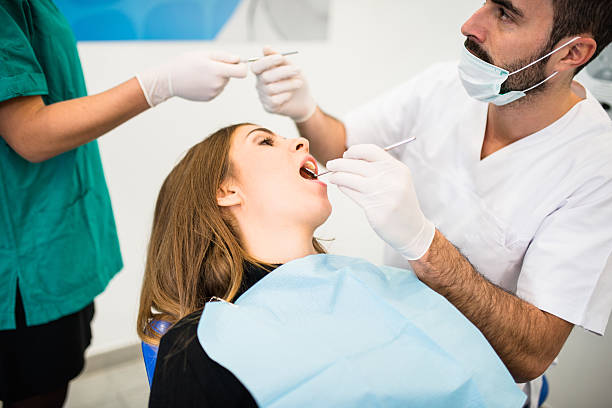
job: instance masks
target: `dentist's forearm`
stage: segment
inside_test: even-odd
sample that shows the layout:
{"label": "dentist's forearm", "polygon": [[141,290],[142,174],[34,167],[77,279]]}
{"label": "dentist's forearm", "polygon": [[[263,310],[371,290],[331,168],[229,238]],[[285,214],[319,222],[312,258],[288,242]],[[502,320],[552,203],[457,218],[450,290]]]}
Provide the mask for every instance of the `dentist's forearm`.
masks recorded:
{"label": "dentist's forearm", "polygon": [[525,382],[536,378],[544,372],[558,354],[572,329],[572,324],[553,315],[545,312],[496,286],[479,274],[470,263],[440,232],[436,231],[430,250],[420,259],[410,263],[419,278],[434,290],[444,296],[468,318],[484,335],[495,350],[517,382]]}
{"label": "dentist's forearm", "polygon": [[327,161],[341,157],[346,149],[346,131],[343,123],[337,119],[325,113],[318,107],[317,107],[314,113],[309,119],[304,122],[296,124],[301,136],[307,139],[310,144],[310,150],[314,157],[321,163],[325,164]]}
{"label": "dentist's forearm", "polygon": [[13,149],[25,159],[32,162],[41,162],[94,140],[109,131],[149,108],[143,92],[135,77],[102,93],[47,105],[44,104],[40,96],[19,97],[3,102],[0,106],[0,134]]}

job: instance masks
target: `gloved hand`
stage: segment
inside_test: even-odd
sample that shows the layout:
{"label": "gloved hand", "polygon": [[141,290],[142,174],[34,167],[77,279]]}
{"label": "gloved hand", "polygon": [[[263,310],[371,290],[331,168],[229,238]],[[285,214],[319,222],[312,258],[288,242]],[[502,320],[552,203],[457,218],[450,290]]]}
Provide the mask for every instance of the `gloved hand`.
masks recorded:
{"label": "gloved hand", "polygon": [[194,101],[209,101],[221,93],[231,77],[240,78],[245,78],[249,70],[245,63],[240,63],[240,57],[221,52],[209,52],[197,51],[184,54],[166,63],[143,72],[136,76],[150,106],[153,107],[173,96],[175,96]]}
{"label": "gloved hand", "polygon": [[379,236],[407,259],[412,260],[421,258],[429,248],[434,237],[435,227],[423,214],[419,205],[409,168],[379,147],[371,144],[354,145],[346,151],[342,158],[329,161],[326,166],[328,170],[335,172],[328,176],[328,181],[338,186],[340,190],[363,208],[370,224]]}
{"label": "gloved hand", "polygon": [[288,59],[268,47],[263,48],[264,57],[252,63],[251,69],[257,78],[256,86],[261,103],[266,111],[290,117],[297,123],[304,122],[312,116],[316,109],[317,105],[310,92],[308,85],[299,68],[291,63]]}

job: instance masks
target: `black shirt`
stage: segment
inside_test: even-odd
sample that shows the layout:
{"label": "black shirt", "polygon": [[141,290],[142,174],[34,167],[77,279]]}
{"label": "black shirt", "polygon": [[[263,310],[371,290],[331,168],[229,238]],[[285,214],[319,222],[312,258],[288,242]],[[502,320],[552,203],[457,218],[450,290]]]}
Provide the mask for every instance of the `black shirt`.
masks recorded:
{"label": "black shirt", "polygon": [[[201,310],[188,315],[177,323],[161,338],[151,390],[149,408],[168,407],[257,407],[255,400],[243,384],[228,370],[211,359],[201,345],[197,336],[197,329],[202,312]],[[248,263],[245,267],[241,286],[237,294],[236,299],[266,275],[269,271]]]}

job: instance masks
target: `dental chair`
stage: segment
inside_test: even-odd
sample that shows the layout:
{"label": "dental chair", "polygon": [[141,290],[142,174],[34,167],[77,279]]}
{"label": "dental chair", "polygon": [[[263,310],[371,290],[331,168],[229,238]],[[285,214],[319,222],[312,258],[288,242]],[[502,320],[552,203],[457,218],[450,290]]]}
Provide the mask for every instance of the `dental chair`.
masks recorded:
{"label": "dental chair", "polygon": [[540,391],[539,399],[538,403],[538,407],[541,407],[546,400],[548,396],[549,390],[548,382],[546,376],[542,376],[542,387]]}
{"label": "dental chair", "polygon": [[[148,379],[149,386],[151,386],[153,379],[158,351],[158,347],[144,342],[141,343],[144,361]],[[161,320],[156,320],[151,323],[152,328],[157,334],[163,335],[171,326],[169,322]]]}
{"label": "dental chair", "polygon": [[523,391],[528,395],[528,399],[524,404],[523,408],[542,407],[548,397],[549,393],[549,384],[547,379],[545,375],[544,375],[531,381],[528,385]]}

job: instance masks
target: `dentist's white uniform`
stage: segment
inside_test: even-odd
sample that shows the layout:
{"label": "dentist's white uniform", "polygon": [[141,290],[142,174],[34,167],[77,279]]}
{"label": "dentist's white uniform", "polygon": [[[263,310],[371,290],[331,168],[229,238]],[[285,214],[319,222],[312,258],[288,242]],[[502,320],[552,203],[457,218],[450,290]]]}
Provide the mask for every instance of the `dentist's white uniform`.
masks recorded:
{"label": "dentist's white uniform", "polygon": [[[480,160],[488,106],[468,96],[459,79],[456,63],[436,65],[403,85],[357,109],[343,119],[347,132],[347,146],[368,143],[386,146],[415,135],[417,141],[390,152],[410,168],[422,211],[435,225],[487,279],[541,309],[598,334],[603,334],[612,308],[612,265],[605,268],[612,251],[612,122],[598,102],[587,92],[586,97],[555,123]],[[385,254],[386,264],[407,268],[410,264],[389,246]]]}

